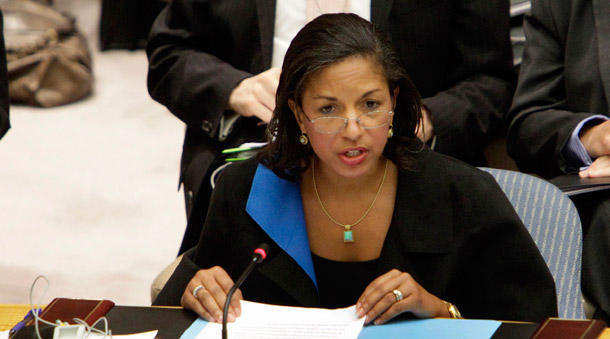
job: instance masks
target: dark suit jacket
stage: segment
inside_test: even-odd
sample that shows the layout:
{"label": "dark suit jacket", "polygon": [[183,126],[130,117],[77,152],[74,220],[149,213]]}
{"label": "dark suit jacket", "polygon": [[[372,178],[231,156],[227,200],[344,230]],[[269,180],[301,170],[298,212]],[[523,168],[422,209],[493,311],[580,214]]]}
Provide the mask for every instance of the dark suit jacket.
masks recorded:
{"label": "dark suit jacket", "polygon": [[[512,98],[514,79],[511,47],[509,39],[509,0],[476,0],[472,1],[436,0],[397,0],[389,1],[373,0],[371,7],[372,22],[388,32],[409,74],[424,98],[423,102],[430,109],[437,137],[436,150],[476,165],[486,164],[481,151],[499,128]],[[223,163],[217,156],[221,149],[263,138],[264,127],[257,126],[258,118],[241,118],[227,141],[219,142],[217,138],[220,121],[226,109],[230,93],[241,80],[269,69],[271,64],[275,10],[275,0],[174,0],[160,15],[153,26],[147,48],[149,59],[148,87],[152,97],[169,108],[171,112],[187,124],[181,168],[181,182],[196,195],[201,183],[202,196],[209,195],[209,168]],[[194,245],[199,234],[188,230],[184,240],[190,236]],[[208,199],[197,206],[204,216]]]}
{"label": "dark suit jacket", "polygon": [[[458,306],[465,317],[538,321],[557,314],[554,282],[536,246],[506,197],[492,177],[458,161],[425,149],[418,156],[421,162],[417,172],[400,172],[394,214],[379,259],[376,277],[394,268],[409,273],[429,292]],[[280,179],[274,173],[250,159],[227,168],[220,179],[213,194],[211,206],[198,247],[188,252],[156,300],[155,305],[178,305],[185,288],[198,269],[221,265],[235,281],[251,260],[253,250],[263,241],[271,245],[268,257],[248,279],[241,289],[245,299],[267,303],[313,307],[319,304],[301,201],[299,182]]]}
{"label": "dark suit jacket", "polygon": [[9,99],[8,88],[7,65],[5,45],[4,41],[3,26],[3,16],[0,10],[0,139],[4,136],[10,127],[9,116]]}
{"label": "dark suit jacket", "polygon": [[512,121],[508,137],[508,151],[522,171],[533,172],[548,178],[577,170],[569,167],[562,153],[563,148],[575,127],[584,119],[594,114],[610,115],[610,2],[603,0],[533,0],[530,14],[526,15],[524,25],[527,40],[520,72],[519,83],[509,117]]}

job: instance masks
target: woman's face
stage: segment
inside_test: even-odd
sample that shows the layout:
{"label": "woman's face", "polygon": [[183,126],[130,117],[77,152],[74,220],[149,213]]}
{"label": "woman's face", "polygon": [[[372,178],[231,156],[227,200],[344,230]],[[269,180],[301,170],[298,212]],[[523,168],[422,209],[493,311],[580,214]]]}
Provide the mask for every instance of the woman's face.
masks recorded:
{"label": "woman's face", "polygon": [[[395,99],[398,89],[391,95],[384,75],[380,66],[370,58],[360,57],[353,57],[328,66],[313,76],[309,80],[302,97],[302,107],[298,107],[294,101],[289,100],[289,104],[296,117],[302,132],[306,133],[313,149],[321,164],[317,165],[323,170],[329,170],[345,178],[354,178],[373,173],[379,166],[382,153],[387,141],[388,130],[393,117],[388,113],[395,105]],[[323,117],[351,118],[342,129],[343,120],[334,120],[339,124],[331,123],[329,119],[317,119]],[[363,128],[356,119],[358,116],[367,128]],[[327,131],[332,130],[337,132],[333,133],[320,132],[321,127]],[[316,119],[316,124],[311,122]]]}

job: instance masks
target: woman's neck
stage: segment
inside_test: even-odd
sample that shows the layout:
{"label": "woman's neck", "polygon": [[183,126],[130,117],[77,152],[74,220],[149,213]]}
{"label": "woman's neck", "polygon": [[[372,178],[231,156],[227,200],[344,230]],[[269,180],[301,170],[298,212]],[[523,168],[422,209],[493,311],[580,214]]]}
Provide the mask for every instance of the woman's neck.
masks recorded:
{"label": "woman's neck", "polygon": [[[311,178],[315,177],[315,184],[319,187],[325,187],[324,191],[331,192],[349,193],[349,194],[373,190],[377,190],[385,172],[390,172],[390,167],[394,165],[384,157],[381,157],[373,170],[365,175],[356,179],[342,176],[331,170],[326,166],[317,157],[312,159],[312,165],[305,175],[309,175]],[[311,171],[315,171],[312,176]]]}

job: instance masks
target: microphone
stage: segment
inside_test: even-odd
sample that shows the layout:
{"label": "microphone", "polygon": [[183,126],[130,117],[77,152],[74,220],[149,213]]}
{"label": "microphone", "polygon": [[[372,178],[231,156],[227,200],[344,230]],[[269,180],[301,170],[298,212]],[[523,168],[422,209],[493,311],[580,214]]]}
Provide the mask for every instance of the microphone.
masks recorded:
{"label": "microphone", "polygon": [[254,255],[250,263],[238,279],[230,290],[228,294],[224,305],[223,312],[222,337],[223,339],[227,339],[227,319],[230,302],[234,293],[243,283],[250,273],[254,270],[255,266],[263,261],[266,257],[269,250],[269,245],[262,243],[254,251]]}

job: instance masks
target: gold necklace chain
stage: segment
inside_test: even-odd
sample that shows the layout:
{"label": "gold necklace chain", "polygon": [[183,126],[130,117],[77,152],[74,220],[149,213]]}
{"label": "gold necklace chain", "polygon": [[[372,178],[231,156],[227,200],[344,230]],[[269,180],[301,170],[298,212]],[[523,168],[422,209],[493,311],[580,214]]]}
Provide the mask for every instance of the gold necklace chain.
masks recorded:
{"label": "gold necklace chain", "polygon": [[312,162],[312,175],[314,190],[318,201],[322,209],[328,218],[334,223],[339,226],[344,227],[344,242],[353,242],[354,240],[351,228],[355,226],[361,222],[368,214],[374,205],[380,193],[385,181],[387,172],[388,164],[389,160],[386,159],[383,177],[379,187],[373,200],[371,204],[361,217],[355,222],[351,224],[344,224],[340,223],[333,218],[328,212],[324,206],[319,195],[316,183],[315,174],[315,156]]}

